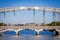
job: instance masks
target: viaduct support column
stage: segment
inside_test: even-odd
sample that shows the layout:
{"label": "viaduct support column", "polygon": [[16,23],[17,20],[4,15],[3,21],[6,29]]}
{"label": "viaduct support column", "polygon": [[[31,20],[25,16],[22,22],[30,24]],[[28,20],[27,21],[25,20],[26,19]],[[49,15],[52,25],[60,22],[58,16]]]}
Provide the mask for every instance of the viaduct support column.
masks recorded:
{"label": "viaduct support column", "polygon": [[3,12],[3,25],[5,31],[5,12]]}
{"label": "viaduct support column", "polygon": [[43,11],[43,27],[45,24],[45,8]]}
{"label": "viaduct support column", "polygon": [[16,23],[15,22],[15,10],[13,11],[14,13],[14,27]]}
{"label": "viaduct support column", "polygon": [[33,9],[33,13],[34,19],[34,27],[36,25],[35,22],[35,9]]}
{"label": "viaduct support column", "polygon": [[56,26],[56,12],[53,12],[53,18],[54,26]]}

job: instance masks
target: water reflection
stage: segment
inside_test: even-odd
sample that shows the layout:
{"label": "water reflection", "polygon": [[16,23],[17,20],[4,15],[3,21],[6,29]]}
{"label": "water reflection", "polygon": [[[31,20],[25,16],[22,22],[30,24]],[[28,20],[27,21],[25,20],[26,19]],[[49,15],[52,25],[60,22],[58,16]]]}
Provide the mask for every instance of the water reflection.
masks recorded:
{"label": "water reflection", "polygon": [[60,40],[60,35],[58,36],[43,36],[40,35],[36,36],[7,36],[9,37],[4,36],[0,37],[0,40]]}

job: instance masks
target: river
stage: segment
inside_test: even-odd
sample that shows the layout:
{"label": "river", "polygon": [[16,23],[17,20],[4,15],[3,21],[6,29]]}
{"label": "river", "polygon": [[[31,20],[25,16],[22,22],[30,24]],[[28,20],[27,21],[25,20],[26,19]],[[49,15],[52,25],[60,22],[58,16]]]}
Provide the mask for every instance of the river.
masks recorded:
{"label": "river", "polygon": [[1,35],[0,40],[60,40],[60,35],[56,36],[45,36],[40,35],[36,36],[2,36]]}

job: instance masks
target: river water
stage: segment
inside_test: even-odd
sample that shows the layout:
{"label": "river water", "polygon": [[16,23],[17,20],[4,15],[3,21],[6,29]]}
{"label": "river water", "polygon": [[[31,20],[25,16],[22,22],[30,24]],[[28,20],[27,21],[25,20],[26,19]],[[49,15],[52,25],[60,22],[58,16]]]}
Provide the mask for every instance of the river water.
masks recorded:
{"label": "river water", "polygon": [[60,35],[56,36],[45,36],[40,35],[36,36],[2,36],[1,35],[0,40],[60,40]]}

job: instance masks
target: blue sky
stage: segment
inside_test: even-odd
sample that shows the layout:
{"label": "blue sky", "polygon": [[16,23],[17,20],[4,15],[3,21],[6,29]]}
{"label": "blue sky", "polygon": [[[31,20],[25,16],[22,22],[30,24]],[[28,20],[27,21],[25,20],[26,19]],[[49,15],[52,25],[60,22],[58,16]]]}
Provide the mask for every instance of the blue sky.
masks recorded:
{"label": "blue sky", "polygon": [[[36,6],[49,7],[56,8],[60,8],[60,7],[59,3],[60,5],[60,0],[0,0],[0,8],[9,7],[13,7],[26,6]],[[4,22],[8,24],[11,23],[11,24],[16,23],[33,23],[34,21],[33,11],[31,10],[27,10],[29,11],[16,11],[16,14],[15,18],[13,12],[6,12],[5,22],[4,20]],[[36,13],[36,19],[35,17],[36,21],[35,19],[36,23],[40,23],[38,24],[43,23],[43,18],[42,20],[43,16],[42,18],[43,14],[42,16],[42,11],[35,11]],[[46,20],[44,21],[47,23],[49,23],[53,21],[52,19],[53,15],[52,17],[52,12],[46,12],[45,17]],[[3,13],[0,13],[0,22],[3,22]],[[59,17],[58,19],[58,14],[56,14],[56,21],[58,21]]]}
{"label": "blue sky", "polygon": [[9,7],[22,6],[38,6],[51,7],[60,7],[60,6],[57,6],[60,4],[60,0],[0,0],[0,4],[1,6],[0,7]]}

